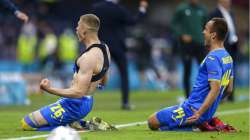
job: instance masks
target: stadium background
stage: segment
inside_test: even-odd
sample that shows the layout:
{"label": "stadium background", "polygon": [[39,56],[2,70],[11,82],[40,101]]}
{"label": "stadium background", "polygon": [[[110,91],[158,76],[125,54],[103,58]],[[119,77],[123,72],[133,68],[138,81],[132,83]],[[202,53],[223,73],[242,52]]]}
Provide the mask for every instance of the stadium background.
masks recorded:
{"label": "stadium background", "polygon": [[[72,64],[76,56],[83,50],[83,46],[76,41],[75,30],[76,24],[80,15],[89,13],[91,4],[95,1],[87,0],[76,0],[72,1],[62,0],[35,0],[31,1],[21,0],[15,0],[16,4],[31,17],[29,24],[24,24],[13,16],[7,9],[0,13],[0,46],[1,50],[0,55],[0,69],[1,73],[0,82],[1,82],[0,93],[4,93],[16,92],[17,96],[23,93],[39,93],[38,83],[41,77],[49,77],[57,87],[66,87],[71,80],[72,68]],[[128,48],[129,74],[130,88],[134,90],[155,90],[182,89],[182,83],[183,67],[179,57],[179,51],[170,29],[170,21],[176,6],[182,1],[178,0],[165,1],[154,0],[150,2],[150,6],[148,10],[147,17],[137,25],[128,28],[126,43]],[[236,87],[248,87],[249,83],[249,27],[248,0],[233,0],[232,8],[236,18],[237,30],[239,37],[239,49],[237,62],[236,79]],[[108,84],[107,89],[116,89],[120,87],[119,73],[114,65],[112,64],[111,72],[112,76]],[[129,1],[123,0],[122,3],[126,6],[131,9],[131,13],[136,13],[138,4],[138,1]],[[209,13],[216,5],[216,1],[205,0],[200,3],[206,6]],[[22,46],[29,45],[34,48],[27,54],[22,53]],[[63,45],[70,47],[69,51],[74,52],[67,57],[67,51],[61,49]],[[197,65],[193,65],[192,82],[197,72]],[[48,48],[48,52],[47,56],[43,54],[44,50],[40,48]],[[34,36],[26,40],[22,37],[26,35]],[[5,94],[1,94],[2,98],[7,98]],[[8,104],[8,101],[3,101],[3,104]],[[28,55],[28,58],[23,56]],[[11,84],[11,79],[14,84]],[[9,76],[14,74],[16,76]],[[29,42],[31,44],[24,43]],[[21,102],[24,102],[23,98]]]}
{"label": "stadium background", "polygon": [[[0,15],[0,107],[0,118],[5,118],[5,116],[10,116],[12,111],[17,111],[20,109],[22,113],[15,116],[14,120],[20,119],[21,115],[34,110],[41,106],[52,102],[56,98],[44,94],[40,94],[39,84],[41,77],[49,77],[55,86],[62,87],[68,86],[72,75],[72,58],[68,58],[70,61],[58,57],[59,48],[63,41],[59,41],[65,36],[69,46],[74,46],[76,53],[72,56],[76,56],[82,51],[82,46],[77,41],[74,35],[75,29],[79,16],[89,12],[90,6],[95,0],[76,0],[72,1],[66,0],[13,0],[18,6],[22,10],[30,16],[30,23],[24,24],[20,21],[11,13],[6,10],[1,10]],[[132,89],[132,102],[137,102],[136,105],[141,114],[150,114],[149,112],[158,108],[173,104],[178,101],[179,97],[184,97],[182,90],[182,83],[183,67],[179,57],[178,49],[172,35],[170,28],[170,21],[176,6],[183,0],[151,0],[146,18],[138,25],[128,28],[126,43],[128,47],[129,73],[130,88]],[[239,38],[239,50],[237,59],[236,82],[236,104],[224,104],[222,109],[229,109],[237,107],[244,107],[248,106],[249,96],[249,1],[245,0],[232,0],[233,4],[232,9],[235,15],[236,21],[237,31]],[[119,74],[114,64],[111,64],[111,78],[105,91],[106,95],[97,95],[97,100],[100,100],[103,105],[97,103],[97,111],[96,115],[104,114],[104,118],[109,118],[110,113],[104,113],[101,111],[114,110],[122,114],[124,113],[116,110],[119,108],[119,95],[116,94],[120,84]],[[30,59],[21,58],[18,54],[18,49],[23,45],[21,39],[22,33],[35,37],[35,40],[29,40],[30,45],[34,42],[35,50]],[[45,40],[47,34],[51,47],[51,56],[45,60],[39,57],[41,44]],[[121,0],[122,4],[131,9],[131,13],[137,12],[138,1]],[[202,0],[201,3],[206,6],[208,13],[216,7],[216,1]],[[193,65],[192,81],[194,81],[198,65]],[[2,122],[0,127],[3,133],[9,130],[2,129],[8,124]],[[123,116],[121,120],[115,119],[111,122],[126,122]],[[146,105],[148,100],[152,101],[150,107]],[[152,110],[142,113],[146,107]],[[249,123],[244,122],[249,132]],[[4,106],[13,104],[21,105],[22,106]],[[148,60],[146,64],[140,61],[144,59]],[[0,136],[7,137],[8,133],[4,135],[0,133]],[[11,117],[5,122],[12,122]],[[158,94],[158,92],[167,94],[166,96],[163,94]],[[109,95],[109,93],[115,93],[115,95]],[[19,133],[14,135],[23,135]],[[23,105],[30,105],[25,107]],[[248,116],[243,118],[245,120]]]}

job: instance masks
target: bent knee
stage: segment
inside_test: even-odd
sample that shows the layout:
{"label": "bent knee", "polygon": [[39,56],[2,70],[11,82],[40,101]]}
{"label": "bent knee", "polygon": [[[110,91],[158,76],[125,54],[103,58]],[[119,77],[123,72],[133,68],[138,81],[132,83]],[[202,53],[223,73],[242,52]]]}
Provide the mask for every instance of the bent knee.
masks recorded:
{"label": "bent knee", "polygon": [[151,115],[148,119],[148,127],[152,130],[158,130],[160,126],[160,125],[157,119],[155,114],[153,115]]}
{"label": "bent knee", "polygon": [[25,131],[34,131],[37,129],[35,128],[34,128],[27,123],[29,122],[26,122],[24,118],[21,120],[21,129]]}

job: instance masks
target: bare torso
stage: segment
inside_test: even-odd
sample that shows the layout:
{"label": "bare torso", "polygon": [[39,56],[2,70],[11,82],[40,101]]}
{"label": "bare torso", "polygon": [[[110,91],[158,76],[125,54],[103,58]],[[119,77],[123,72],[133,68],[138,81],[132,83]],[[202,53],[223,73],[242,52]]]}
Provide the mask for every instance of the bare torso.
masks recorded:
{"label": "bare torso", "polygon": [[[96,66],[93,72],[93,75],[95,75],[101,72],[102,68],[103,68],[104,58],[102,51],[98,48],[92,48],[94,49],[90,49],[92,50],[86,53],[92,53],[94,50],[98,55],[95,56],[97,60]],[[92,82],[89,84],[87,92],[85,94],[86,96],[90,95],[94,95],[93,94],[97,87],[102,81],[108,73],[108,71],[107,71],[104,77],[101,79],[95,82]],[[84,59],[88,59],[85,55],[87,54],[84,54],[78,58],[77,63],[78,64],[81,62],[79,61],[84,61]],[[76,81],[78,74],[76,71],[73,76],[72,85],[74,85],[77,80]],[[110,53],[108,47],[106,47],[107,53],[108,53],[109,61],[110,63]]]}

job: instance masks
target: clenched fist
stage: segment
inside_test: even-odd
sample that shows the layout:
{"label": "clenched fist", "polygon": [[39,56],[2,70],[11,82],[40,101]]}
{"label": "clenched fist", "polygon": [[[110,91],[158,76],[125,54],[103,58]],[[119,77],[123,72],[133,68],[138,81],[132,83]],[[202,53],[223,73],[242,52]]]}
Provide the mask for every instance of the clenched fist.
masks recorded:
{"label": "clenched fist", "polygon": [[40,89],[42,89],[46,91],[47,90],[50,88],[50,81],[47,79],[43,79],[40,83]]}

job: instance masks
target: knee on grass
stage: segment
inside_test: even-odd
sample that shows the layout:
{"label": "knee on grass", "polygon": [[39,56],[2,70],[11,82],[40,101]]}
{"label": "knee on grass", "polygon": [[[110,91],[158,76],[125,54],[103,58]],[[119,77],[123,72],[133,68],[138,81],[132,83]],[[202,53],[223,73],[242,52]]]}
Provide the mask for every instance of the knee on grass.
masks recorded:
{"label": "knee on grass", "polygon": [[24,117],[21,121],[21,129],[25,131],[34,131],[37,129],[33,127],[29,125],[29,124],[25,119]]}
{"label": "knee on grass", "polygon": [[36,117],[35,119],[34,113],[31,113],[27,115],[21,120],[21,128],[24,130],[29,131],[33,131],[37,130],[38,127],[39,129],[40,124],[38,123]]}
{"label": "knee on grass", "polygon": [[148,125],[149,129],[155,131],[159,129],[159,124],[154,114],[152,117],[151,115],[148,119]]}

